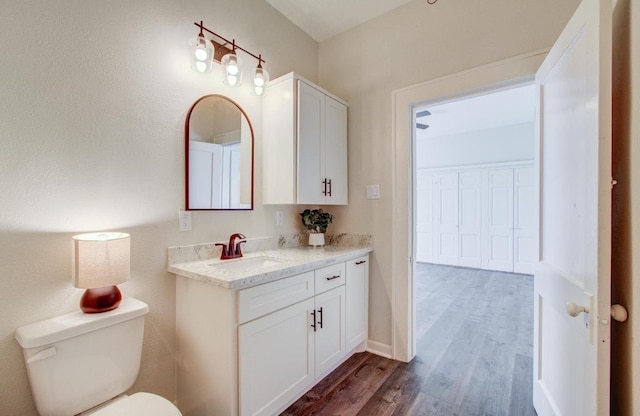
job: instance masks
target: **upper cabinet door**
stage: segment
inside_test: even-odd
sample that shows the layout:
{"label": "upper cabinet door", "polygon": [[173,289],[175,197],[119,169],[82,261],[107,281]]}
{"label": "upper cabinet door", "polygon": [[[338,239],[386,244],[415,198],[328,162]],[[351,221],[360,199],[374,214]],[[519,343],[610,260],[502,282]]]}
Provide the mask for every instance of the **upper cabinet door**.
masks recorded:
{"label": "upper cabinet door", "polygon": [[329,93],[294,74],[288,74],[270,82],[269,94],[264,97],[263,118],[263,204],[271,204],[348,205],[347,133],[347,107],[345,103]]}
{"label": "upper cabinet door", "polygon": [[326,95],[325,100],[325,119],[324,142],[324,151],[320,153],[322,155],[325,169],[323,177],[326,181],[325,204],[340,205],[348,205],[347,138],[347,107],[338,101]]}
{"label": "upper cabinet door", "polygon": [[325,94],[303,82],[298,82],[298,137],[297,141],[298,151],[298,204],[315,204],[324,199],[323,188],[324,167],[322,163],[324,159],[323,154],[325,147],[323,142],[325,113]]}

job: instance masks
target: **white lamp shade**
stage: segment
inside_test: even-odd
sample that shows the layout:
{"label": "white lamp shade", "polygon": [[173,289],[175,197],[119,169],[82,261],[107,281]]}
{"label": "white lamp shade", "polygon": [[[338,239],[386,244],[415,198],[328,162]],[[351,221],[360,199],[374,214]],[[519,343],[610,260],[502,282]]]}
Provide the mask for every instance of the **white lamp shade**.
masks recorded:
{"label": "white lamp shade", "polygon": [[117,232],[79,234],[72,237],[74,241],[73,260],[73,285],[78,288],[91,289],[116,285],[128,281],[130,274],[130,238],[129,234]]}

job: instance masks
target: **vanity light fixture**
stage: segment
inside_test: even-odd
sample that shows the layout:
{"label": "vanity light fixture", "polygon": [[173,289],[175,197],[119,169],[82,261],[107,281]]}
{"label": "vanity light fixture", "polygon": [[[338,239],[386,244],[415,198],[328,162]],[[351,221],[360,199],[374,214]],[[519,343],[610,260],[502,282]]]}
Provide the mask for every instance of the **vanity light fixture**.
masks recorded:
{"label": "vanity light fixture", "polygon": [[[194,25],[200,28],[200,34],[192,42],[195,56],[197,52],[201,51],[202,47],[197,44],[197,40],[206,39],[202,32],[207,32],[216,39],[208,39],[207,43],[212,46],[212,60],[221,64],[224,76],[223,80],[226,85],[236,87],[240,85],[243,77],[242,64],[242,60],[235,51],[240,50],[258,60],[258,63],[253,76],[253,94],[260,96],[265,93],[267,84],[269,80],[269,74],[261,65],[266,62],[260,55],[256,55],[236,44],[234,39],[231,41],[212,31],[204,26],[202,20],[199,23],[195,22]],[[197,63],[192,65],[193,69],[198,72],[207,72],[208,68],[202,71],[198,68],[206,68],[201,64],[199,67]]]}
{"label": "vanity light fixture", "polygon": [[74,241],[73,258],[73,286],[86,289],[80,301],[81,310],[86,313],[98,313],[116,309],[122,300],[121,292],[116,285],[128,281],[130,274],[130,238],[129,234],[118,232],[100,232],[76,235],[72,237]]}

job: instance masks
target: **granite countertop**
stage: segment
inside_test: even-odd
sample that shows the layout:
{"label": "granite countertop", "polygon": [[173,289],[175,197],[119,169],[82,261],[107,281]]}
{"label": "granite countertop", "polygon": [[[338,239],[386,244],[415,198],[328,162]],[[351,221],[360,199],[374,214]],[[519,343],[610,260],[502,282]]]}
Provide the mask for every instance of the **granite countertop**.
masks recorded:
{"label": "granite countertop", "polygon": [[[212,243],[169,248],[168,271],[177,275],[202,281],[228,289],[240,289],[302,273],[365,255],[372,251],[370,236],[353,236],[342,235],[329,238],[328,245],[318,248],[301,245],[292,245],[280,235],[278,244],[271,244],[264,239],[248,239],[243,259],[219,260],[220,249]],[[244,261],[244,265],[237,264]]]}

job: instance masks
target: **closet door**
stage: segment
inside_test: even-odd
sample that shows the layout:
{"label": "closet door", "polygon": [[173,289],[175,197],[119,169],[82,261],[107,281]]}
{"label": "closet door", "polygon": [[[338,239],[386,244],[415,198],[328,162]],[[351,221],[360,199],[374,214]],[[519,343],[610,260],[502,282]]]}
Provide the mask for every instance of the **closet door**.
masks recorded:
{"label": "closet door", "polygon": [[482,211],[481,207],[482,203],[482,172],[477,171],[459,172],[459,231],[458,235],[459,243],[459,266],[480,268],[482,264],[481,242],[482,228]]}
{"label": "closet door", "polygon": [[433,203],[433,175],[422,171],[418,171],[416,177],[416,261],[421,262],[433,262],[433,242],[434,238],[433,233],[434,226]]}
{"label": "closet door", "polygon": [[486,262],[483,266],[484,269],[513,272],[513,169],[488,170],[487,209],[487,222],[485,242],[485,256]]}
{"label": "closet door", "polygon": [[458,217],[458,172],[452,173],[441,173],[435,175],[434,187],[435,195],[434,201],[436,221],[434,231],[435,235],[434,244],[434,262],[441,264],[454,265],[458,265],[459,258]]}
{"label": "closet door", "polygon": [[537,205],[535,194],[534,167],[523,167],[514,169],[514,272],[520,273],[533,274],[538,255],[537,244],[537,223],[536,219]]}

